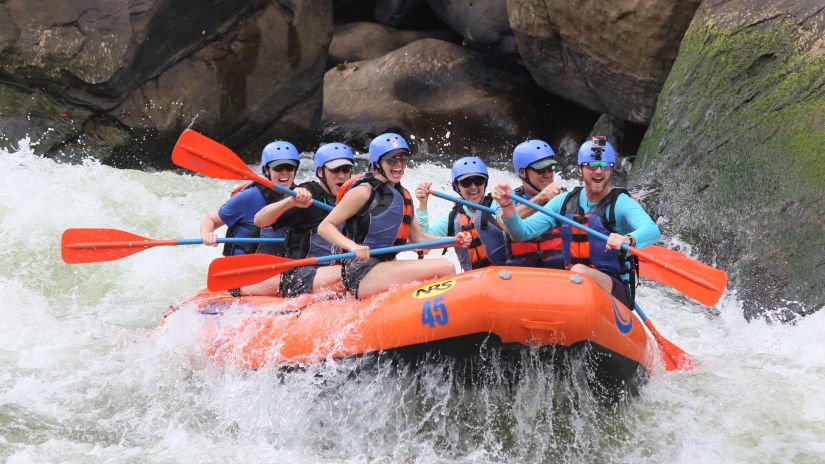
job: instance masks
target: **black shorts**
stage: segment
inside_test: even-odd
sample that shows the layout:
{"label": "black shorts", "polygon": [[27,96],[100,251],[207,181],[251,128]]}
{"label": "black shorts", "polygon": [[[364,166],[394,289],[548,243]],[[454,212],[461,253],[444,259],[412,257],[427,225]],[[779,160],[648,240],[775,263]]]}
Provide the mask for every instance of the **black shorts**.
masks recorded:
{"label": "black shorts", "polygon": [[306,294],[311,293],[318,266],[304,266],[302,267],[294,268],[287,271],[282,274],[280,286],[280,295],[284,297],[294,297]]}
{"label": "black shorts", "polygon": [[371,257],[365,260],[352,259],[344,262],[341,269],[342,277],[342,281],[345,289],[357,298],[358,296],[358,289],[362,280],[376,265],[384,261],[374,257]]}
{"label": "black shorts", "polygon": [[613,276],[610,276],[613,285],[612,286],[611,294],[618,300],[631,310],[635,309],[630,301],[630,288],[628,284],[620,279]]}

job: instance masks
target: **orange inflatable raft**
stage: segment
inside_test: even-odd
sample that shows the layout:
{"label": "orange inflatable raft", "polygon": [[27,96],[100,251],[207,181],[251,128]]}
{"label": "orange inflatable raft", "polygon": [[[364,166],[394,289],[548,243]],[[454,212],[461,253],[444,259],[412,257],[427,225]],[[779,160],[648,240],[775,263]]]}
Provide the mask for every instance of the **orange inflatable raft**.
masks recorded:
{"label": "orange inflatable raft", "polygon": [[479,356],[481,345],[531,351],[584,352],[598,379],[607,384],[634,387],[647,378],[655,348],[635,314],[591,281],[569,271],[510,267],[490,267],[461,274],[444,280],[400,286],[386,293],[362,300],[331,295],[307,295],[291,299],[258,296],[234,298],[224,292],[202,291],[170,309],[165,318],[176,312],[196,311],[202,316],[209,355],[216,360],[255,369],[268,365],[293,366],[329,359],[377,354],[442,352],[450,356]]}

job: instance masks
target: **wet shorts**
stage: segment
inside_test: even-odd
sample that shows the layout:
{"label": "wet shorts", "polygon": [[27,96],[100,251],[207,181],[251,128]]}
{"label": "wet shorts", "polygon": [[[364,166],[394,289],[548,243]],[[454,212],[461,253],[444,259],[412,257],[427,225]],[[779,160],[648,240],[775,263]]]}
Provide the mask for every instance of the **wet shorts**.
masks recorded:
{"label": "wet shorts", "polygon": [[375,257],[371,257],[366,260],[353,259],[345,262],[342,267],[342,278],[343,284],[347,291],[358,298],[358,289],[363,278],[378,264],[383,261]]}
{"label": "wet shorts", "polygon": [[632,310],[633,309],[632,305],[630,301],[630,289],[627,283],[615,277],[610,276],[613,284],[611,293],[615,298],[621,302],[627,307]]}
{"label": "wet shorts", "polygon": [[287,271],[282,274],[280,286],[280,295],[284,297],[293,297],[305,294],[311,293],[318,266],[304,266],[302,267],[294,268]]}

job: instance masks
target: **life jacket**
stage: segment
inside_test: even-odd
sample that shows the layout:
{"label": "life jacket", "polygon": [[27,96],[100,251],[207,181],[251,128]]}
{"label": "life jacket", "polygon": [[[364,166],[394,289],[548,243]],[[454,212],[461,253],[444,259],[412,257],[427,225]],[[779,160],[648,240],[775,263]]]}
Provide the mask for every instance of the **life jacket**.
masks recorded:
{"label": "life jacket", "polygon": [[[607,249],[606,241],[575,227],[566,224],[561,226],[561,234],[565,255],[569,257],[568,265],[583,264],[594,268],[604,273],[620,279],[629,285],[631,290],[631,302],[634,298],[636,278],[638,271],[638,259],[622,250]],[[608,236],[616,231],[615,206],[620,194],[629,194],[625,189],[613,188],[609,194],[602,198],[586,215],[580,205],[579,198],[582,187],[577,187],[568,193],[565,199],[561,210],[562,214],[578,223],[586,226]]]}
{"label": "life jacket", "polygon": [[[320,213],[318,214],[310,214],[308,218],[309,223],[301,225],[303,227],[291,226],[287,227],[286,241],[287,257],[291,259],[301,259],[311,257],[315,257],[326,256],[332,254],[333,245],[322,237],[317,232],[318,226],[327,213]],[[313,199],[329,205],[334,206],[336,202],[336,198],[325,191],[318,182],[312,181],[300,185],[310,191]]]}
{"label": "life jacket", "polygon": [[[500,265],[506,263],[505,234],[493,216],[477,209],[472,217],[467,215],[462,205],[455,205],[448,215],[448,236],[454,236],[456,231],[464,231],[469,232],[472,238],[471,244],[467,249],[456,247],[455,250],[463,271],[482,268],[491,265]],[[492,203],[492,196],[489,194],[484,197],[481,204],[489,207]]]}
{"label": "life jacket", "polygon": [[[252,223],[243,223],[239,222],[227,228],[226,238],[285,238],[286,234],[286,228],[275,229],[268,227],[263,230]],[[281,256],[285,255],[286,247],[282,244],[241,244],[225,243],[222,254],[225,256],[231,256],[237,254],[266,253]],[[251,188],[257,188],[265,200],[266,204],[270,204],[279,201],[284,198],[284,194],[279,193],[268,187],[252,182],[248,183],[235,189],[231,193],[230,198],[234,196],[241,191]]]}
{"label": "life jacket", "polygon": [[[562,241],[559,228],[553,228],[533,240],[517,242],[512,241],[509,235],[505,236],[507,257],[506,264],[511,266],[534,267],[562,269],[566,269],[568,260],[563,253]],[[523,187],[514,188],[514,193],[523,198],[528,198]]]}
{"label": "life jacket", "polygon": [[[407,244],[413,217],[413,209],[411,197],[408,191],[399,184],[392,186],[377,179],[370,173],[349,184],[348,191],[362,184],[368,184],[371,188],[371,194],[364,206],[358,213],[346,221],[345,228],[345,234],[355,242],[373,248],[379,248]],[[375,256],[381,260],[394,260],[394,254]]]}

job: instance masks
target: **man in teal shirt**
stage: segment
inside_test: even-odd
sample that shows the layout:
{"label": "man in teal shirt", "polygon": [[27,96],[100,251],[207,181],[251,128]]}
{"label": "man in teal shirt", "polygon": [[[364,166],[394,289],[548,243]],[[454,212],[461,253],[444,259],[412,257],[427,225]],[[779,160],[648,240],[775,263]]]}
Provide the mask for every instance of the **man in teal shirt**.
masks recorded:
{"label": "man in teal shirt", "polygon": [[529,240],[557,227],[561,229],[562,253],[571,271],[589,277],[629,307],[633,306],[636,266],[632,259],[620,249],[623,243],[640,249],[656,242],[660,236],[659,228],[641,206],[622,189],[614,189],[611,184],[611,175],[616,162],[616,156],[613,147],[602,137],[596,137],[580,146],[578,154],[578,167],[585,185],[562,195],[555,196],[546,206],[551,212],[574,218],[609,237],[604,241],[543,214],[535,214],[525,219],[516,214],[513,203],[509,197],[510,187],[506,184],[498,184],[491,193],[502,209],[501,219],[513,241]]}

